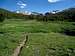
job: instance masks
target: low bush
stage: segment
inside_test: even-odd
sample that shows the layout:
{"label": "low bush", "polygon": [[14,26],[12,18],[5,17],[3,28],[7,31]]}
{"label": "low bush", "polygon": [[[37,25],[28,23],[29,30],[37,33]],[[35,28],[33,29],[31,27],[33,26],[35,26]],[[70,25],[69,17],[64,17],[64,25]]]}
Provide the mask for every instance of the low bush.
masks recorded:
{"label": "low bush", "polygon": [[67,35],[74,36],[75,36],[75,26],[68,26],[64,28],[63,33]]}
{"label": "low bush", "polygon": [[3,14],[0,14],[0,22],[3,22],[5,18]]}

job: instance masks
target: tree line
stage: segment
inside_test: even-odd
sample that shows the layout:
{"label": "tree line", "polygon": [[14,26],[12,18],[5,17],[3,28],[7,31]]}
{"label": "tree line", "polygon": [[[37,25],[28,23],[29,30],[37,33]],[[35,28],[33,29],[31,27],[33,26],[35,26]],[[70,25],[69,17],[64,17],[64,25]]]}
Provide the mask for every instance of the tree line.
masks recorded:
{"label": "tree line", "polygon": [[3,9],[0,8],[0,22],[4,20],[5,19],[11,19],[16,18],[14,19],[19,19],[32,20],[34,19],[40,21],[47,21],[45,22],[50,21],[75,21],[74,17],[75,19],[75,8],[71,8],[64,10],[60,12],[55,13],[55,14],[48,12],[43,15],[43,14],[34,15],[34,14],[29,15],[25,15],[21,13],[10,12],[10,11]]}

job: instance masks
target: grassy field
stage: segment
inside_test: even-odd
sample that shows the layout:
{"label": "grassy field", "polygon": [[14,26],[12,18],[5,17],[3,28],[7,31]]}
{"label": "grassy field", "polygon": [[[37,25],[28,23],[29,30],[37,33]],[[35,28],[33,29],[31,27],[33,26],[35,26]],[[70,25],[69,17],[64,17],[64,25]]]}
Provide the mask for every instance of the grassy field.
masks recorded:
{"label": "grassy field", "polygon": [[28,41],[26,45],[23,49],[20,55],[21,56],[69,56],[67,55],[72,56],[74,56],[75,54],[75,36],[68,36],[64,34],[58,33],[61,32],[63,27],[70,26],[75,22],[39,22],[35,20],[26,21],[19,19],[20,20],[10,19],[12,20],[8,19],[10,20],[5,20],[2,24],[1,26],[0,24],[1,29],[0,27],[0,31],[2,31],[5,33],[0,33],[0,56],[11,56],[11,53],[12,55],[14,49],[16,48],[20,41],[22,41],[24,37],[23,38],[23,33],[26,32],[28,33],[29,31],[29,36],[28,34],[29,38]]}
{"label": "grassy field", "polygon": [[34,33],[35,33],[39,32],[37,33],[41,32],[45,33],[56,32],[61,32],[62,31],[62,27],[71,26],[72,23],[75,23],[73,22],[69,23],[71,22],[38,22],[35,20],[26,21],[22,20],[16,20],[12,19],[14,20],[6,20],[3,24],[3,28],[2,26],[3,31],[10,32],[27,32],[31,33],[29,32]]}
{"label": "grassy field", "polygon": [[24,33],[12,32],[6,32],[8,33],[0,34],[0,56],[11,56],[11,55],[16,47],[16,45],[17,47],[19,43],[24,39],[23,34]]}
{"label": "grassy field", "polygon": [[27,44],[22,51],[20,56],[74,56],[75,54],[75,37],[72,37],[60,34],[61,33],[33,33],[29,34],[29,39]]}

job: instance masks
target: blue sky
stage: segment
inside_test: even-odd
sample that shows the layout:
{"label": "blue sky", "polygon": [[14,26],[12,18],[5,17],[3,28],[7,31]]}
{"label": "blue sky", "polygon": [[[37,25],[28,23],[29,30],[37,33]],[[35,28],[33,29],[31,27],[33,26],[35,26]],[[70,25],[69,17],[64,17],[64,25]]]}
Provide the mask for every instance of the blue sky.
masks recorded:
{"label": "blue sky", "polygon": [[61,10],[66,9],[71,7],[75,7],[75,0],[0,0],[0,8],[3,8],[11,11],[20,10],[30,11],[44,13],[48,11],[59,10]]}

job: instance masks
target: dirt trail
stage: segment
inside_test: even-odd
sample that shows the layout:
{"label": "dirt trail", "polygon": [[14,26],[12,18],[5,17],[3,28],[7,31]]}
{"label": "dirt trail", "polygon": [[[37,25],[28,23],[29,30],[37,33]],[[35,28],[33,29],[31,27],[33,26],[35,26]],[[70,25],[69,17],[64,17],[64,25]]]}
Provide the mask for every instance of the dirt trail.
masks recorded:
{"label": "dirt trail", "polygon": [[11,55],[14,56],[19,56],[23,47],[25,46],[27,41],[28,41],[28,35],[26,34],[24,35],[25,39],[19,44],[19,47],[18,45],[16,49],[15,49],[13,54]]}

